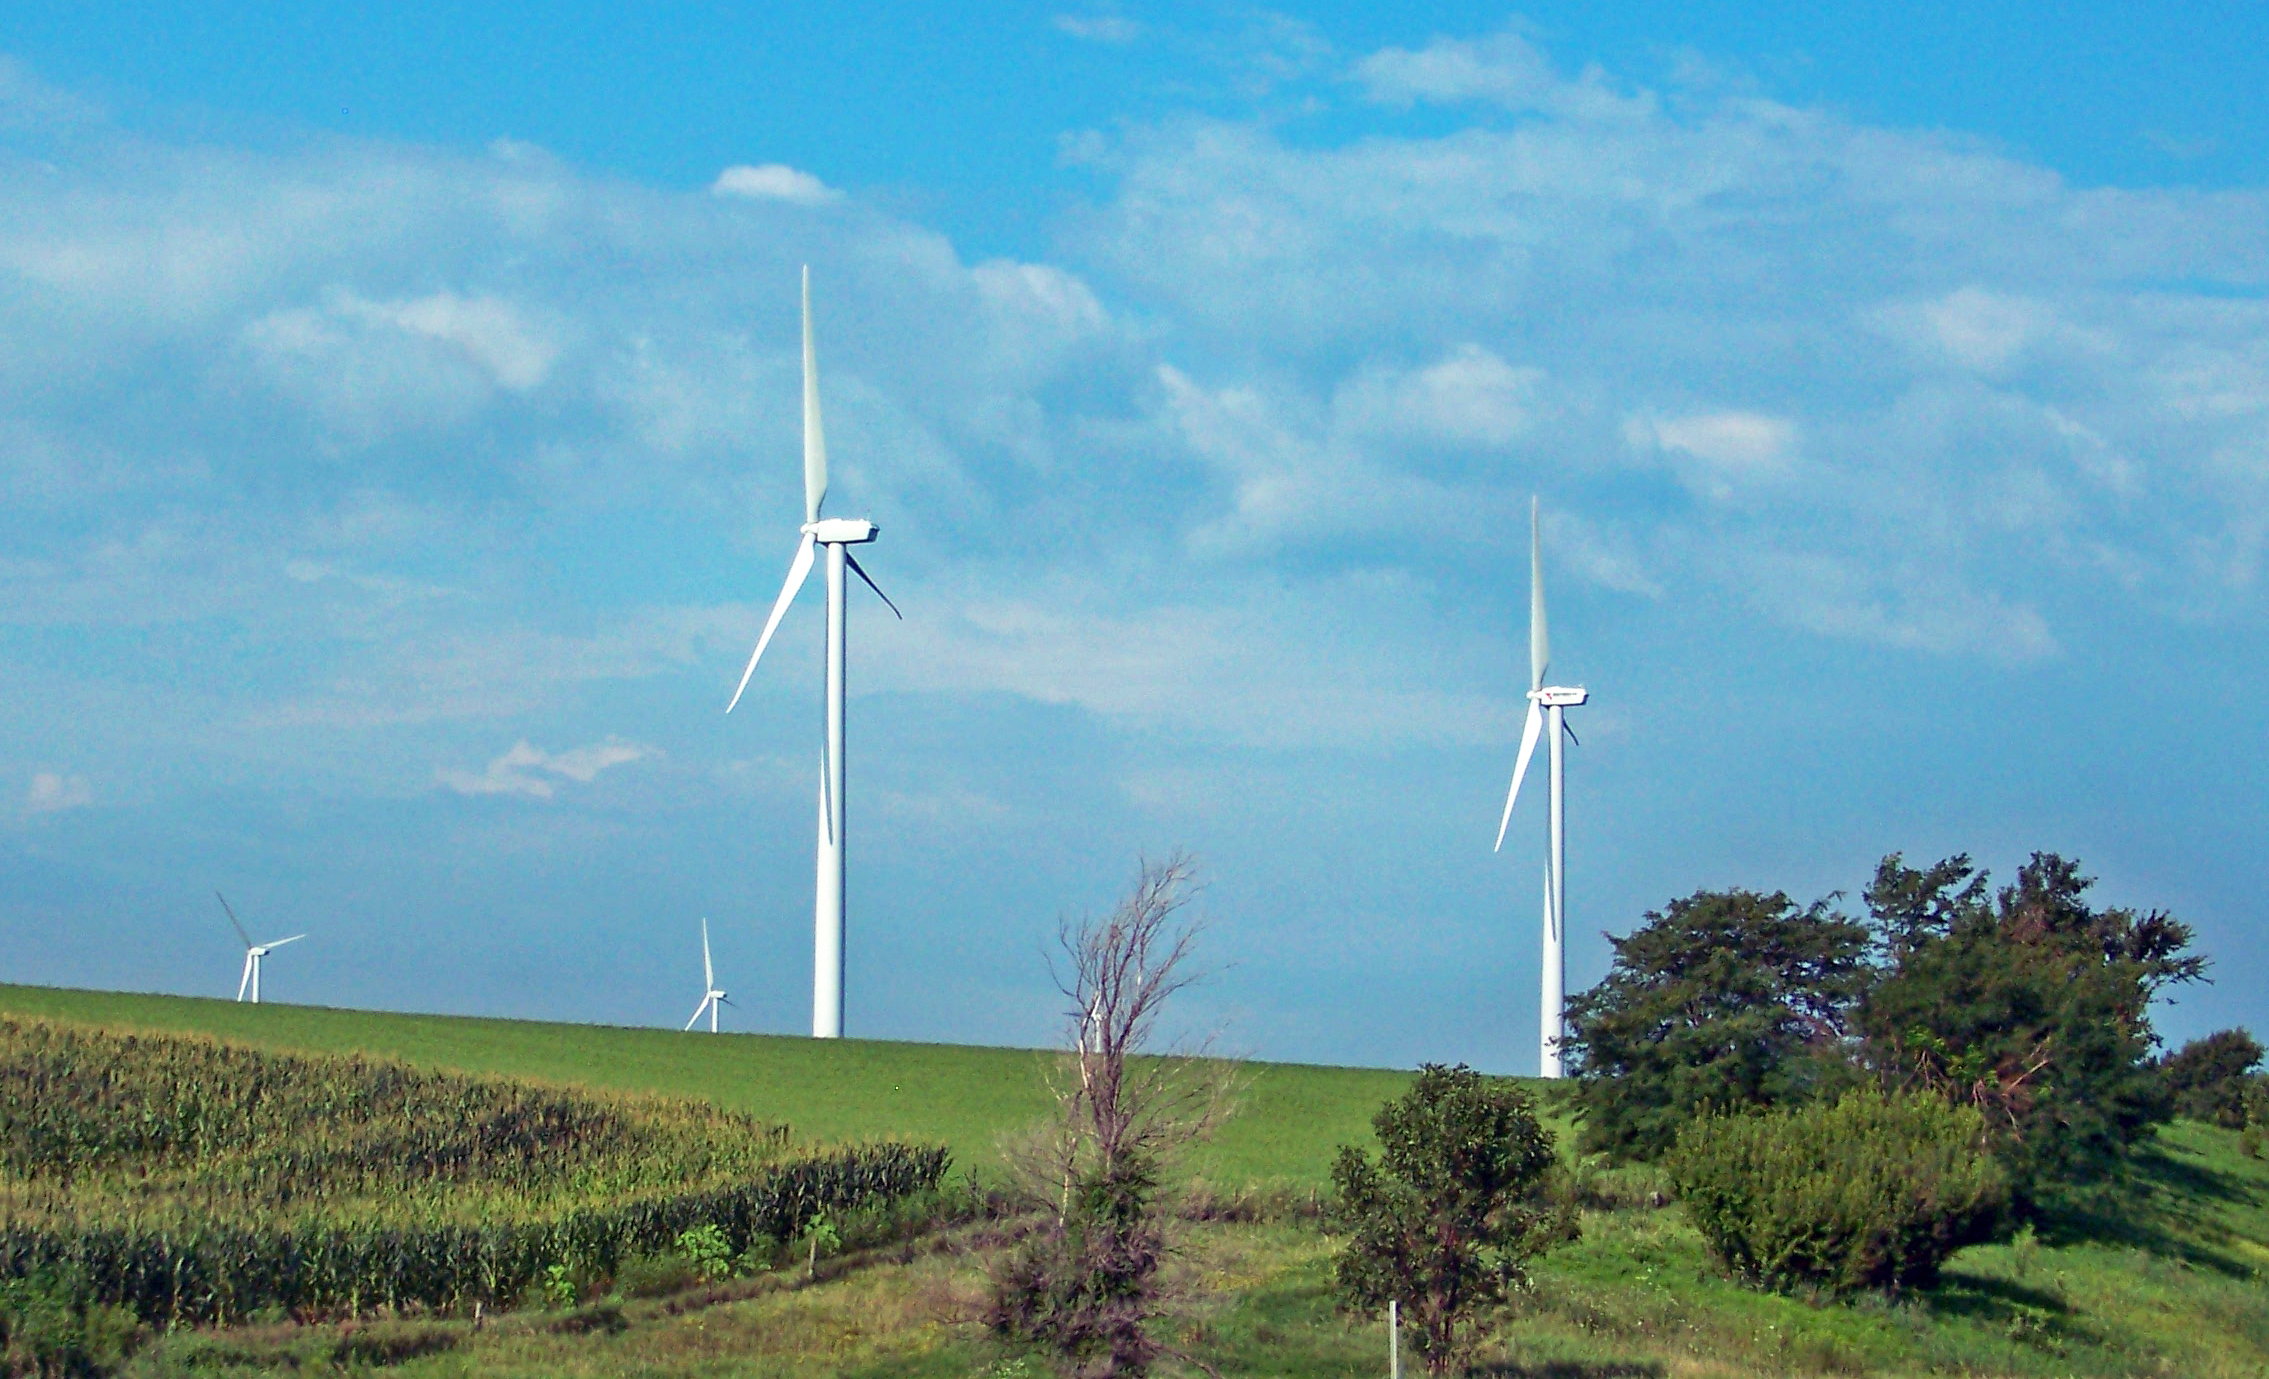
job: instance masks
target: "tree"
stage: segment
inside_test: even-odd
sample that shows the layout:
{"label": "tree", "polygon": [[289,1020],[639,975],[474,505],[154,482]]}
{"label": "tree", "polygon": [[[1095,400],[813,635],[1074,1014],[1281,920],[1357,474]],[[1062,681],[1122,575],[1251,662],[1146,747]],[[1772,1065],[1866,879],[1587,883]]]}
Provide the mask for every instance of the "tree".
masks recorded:
{"label": "tree", "polygon": [[2192,1041],[2157,1065],[2175,1114],[2232,1129],[2242,1129],[2246,1123],[2245,1093],[2249,1073],[2264,1060],[2264,1047],[2243,1028],[2223,1030]]}
{"label": "tree", "polygon": [[1002,1337],[1049,1349],[1066,1372],[1078,1376],[1140,1376],[1162,1355],[1176,1355],[1155,1333],[1169,1301],[1160,1279],[1172,1216],[1159,1199],[1178,1150],[1207,1134],[1230,1110],[1236,1081],[1220,1059],[1137,1057],[1152,1042],[1165,1001],[1202,976],[1188,964],[1199,928],[1183,916],[1197,889],[1195,863],[1178,852],[1162,863],[1143,862],[1131,893],[1108,915],[1058,929],[1066,967],[1055,972],[1068,1003],[1067,1059],[1058,1090],[1059,1116],[1011,1164],[1028,1204],[1050,1218],[997,1270],[987,1322]]}
{"label": "tree", "polygon": [[2073,863],[2051,853],[2035,853],[2012,884],[1988,899],[1986,875],[1960,855],[1918,872],[1895,854],[1885,858],[1865,896],[1889,969],[1867,994],[1857,1015],[1864,1060],[1887,1085],[1930,1089],[1982,1112],[2023,1207],[2057,1185],[2091,1181],[2118,1170],[2130,1149],[2169,1113],[2168,1098],[2148,1059],[2155,1037],[2148,1020],[2148,1005],[2166,986],[2201,979],[2206,960],[2187,953],[2192,931],[2163,912],[2091,908],[2084,897],[2092,883]]}
{"label": "tree", "polygon": [[1800,908],[1787,894],[1737,890],[1695,893],[1653,913],[1627,938],[1609,938],[1615,953],[1607,978],[1568,1003],[1574,1097],[1584,1116],[1583,1148],[1624,1158],[1653,1159],[1670,1149],[1680,1127],[1709,1106],[1725,1110],[1781,1104],[1850,1082],[1844,1054],[1848,1015],[1869,977],[1867,928],[1832,911],[1827,899]]}
{"label": "tree", "polygon": [[1538,1123],[1529,1096],[1508,1082],[1483,1077],[1466,1067],[1425,1066],[1407,1094],[1383,1107],[1372,1119],[1381,1154],[1376,1162],[1358,1148],[1342,1146],[1334,1171],[1337,1216],[1350,1237],[1335,1267],[1342,1296],[1349,1305],[1371,1311],[1397,1300],[1414,1324],[1413,1345],[1433,1374],[1446,1373],[1485,1331],[1491,1310],[1525,1280],[1524,1261],[1576,1233],[1573,1212],[1552,1207],[1542,1191],[1555,1163],[1551,1135]]}

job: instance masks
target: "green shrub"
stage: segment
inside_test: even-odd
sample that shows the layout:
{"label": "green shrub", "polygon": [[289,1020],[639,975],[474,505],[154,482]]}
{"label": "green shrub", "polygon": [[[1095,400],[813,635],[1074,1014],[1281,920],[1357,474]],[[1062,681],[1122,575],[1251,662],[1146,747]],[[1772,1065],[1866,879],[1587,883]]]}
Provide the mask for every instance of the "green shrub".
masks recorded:
{"label": "green shrub", "polygon": [[2242,1129],[2247,1121],[2243,1097],[2251,1071],[2262,1063],[2264,1047],[2243,1028],[2223,1030],[2191,1041],[2156,1064],[2177,1115],[2231,1129]]}
{"label": "green shrub", "polygon": [[98,1375],[109,1373],[123,1362],[139,1337],[140,1327],[131,1310],[84,1302],[84,1281],[66,1271],[45,1270],[0,1281],[0,1374],[54,1376]]}
{"label": "green shrub", "polygon": [[650,1298],[666,1296],[685,1291],[705,1281],[704,1272],[696,1262],[681,1253],[665,1252],[635,1256],[624,1261],[615,1274],[615,1289],[627,1298]]}
{"label": "green shrub", "polygon": [[723,1230],[714,1223],[704,1223],[681,1232],[676,1241],[676,1252],[690,1263],[703,1280],[714,1282],[733,1276],[734,1252]]}
{"label": "green shrub", "polygon": [[1763,1287],[1844,1295],[1866,1289],[1899,1290],[1935,1282],[1940,1265],[1956,1248],[1994,1238],[2008,1203],[2007,1175],[1986,1148],[1983,1116],[1927,1093],[1884,1094],[1859,1088],[1835,1101],[1748,1115],[1708,1114],[1682,1132],[1668,1166],[1691,1219],[1719,1260],[1736,1276]]}
{"label": "green shrub", "polygon": [[1529,1095],[1507,1081],[1483,1077],[1469,1068],[1426,1065],[1404,1096],[1383,1106],[1372,1120],[1381,1151],[1377,1161],[1356,1147],[1343,1147],[1334,1168],[1335,1215],[1348,1238],[1335,1266],[1342,1302],[1367,1314],[1399,1301],[1411,1326],[1412,1346],[1432,1374],[1448,1373],[1497,1320],[1509,1293],[1525,1286],[1527,1260],[1576,1234],[1573,1204],[1551,1201],[1555,1160],[1551,1133],[1538,1122]]}

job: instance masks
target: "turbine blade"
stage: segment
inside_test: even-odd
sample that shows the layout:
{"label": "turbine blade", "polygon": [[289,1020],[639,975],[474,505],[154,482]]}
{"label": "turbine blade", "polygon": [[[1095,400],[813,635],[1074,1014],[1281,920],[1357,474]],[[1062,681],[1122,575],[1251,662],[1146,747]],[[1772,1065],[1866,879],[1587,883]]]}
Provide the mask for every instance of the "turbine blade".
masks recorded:
{"label": "turbine blade", "polygon": [[815,540],[808,532],[803,537],[790,568],[784,585],[726,712],[730,713],[736,705],[785,612],[809,575],[814,560]]}
{"label": "turbine blade", "polygon": [[1530,645],[1532,669],[1532,691],[1543,687],[1549,667],[1549,646],[1541,566],[1541,554],[1537,500],[1532,495],[1532,588]]}
{"label": "turbine blade", "polygon": [[701,923],[704,958],[705,982],[705,989],[714,988],[714,981],[709,938],[705,916]]}
{"label": "turbine blade", "polygon": [[216,897],[220,902],[232,925],[247,949],[254,946],[247,933],[222,895],[216,889]]}
{"label": "turbine blade", "polygon": [[240,979],[240,983],[236,998],[237,1002],[243,1002],[246,991],[251,981],[256,961],[252,954],[248,951]]}
{"label": "turbine blade", "polygon": [[684,1032],[690,1032],[703,1014],[709,1007],[709,1000],[705,997],[703,1001],[697,1008],[684,1027]]}
{"label": "turbine blade", "polygon": [[1517,797],[1538,740],[1542,726],[1541,708],[1535,700],[1531,700],[1510,789],[1493,851],[1501,849]]}
{"label": "turbine blade", "polygon": [[261,945],[263,948],[271,950],[306,937],[307,935],[303,933],[272,941]]}
{"label": "turbine blade", "polygon": [[891,610],[902,621],[903,614],[862,567],[853,555],[846,548],[845,557],[848,565]]}
{"label": "turbine blade", "polygon": [[823,837],[829,844],[834,841],[832,822],[832,805],[828,754],[823,741],[820,763],[820,830]]}
{"label": "turbine blade", "polygon": [[809,265],[803,268],[802,299],[804,465],[807,522],[817,521],[828,487],[827,462],[817,378],[816,359],[810,306]]}
{"label": "turbine blade", "polygon": [[1580,739],[1563,715],[1562,724],[1563,730],[1567,737],[1577,745],[1581,745]]}

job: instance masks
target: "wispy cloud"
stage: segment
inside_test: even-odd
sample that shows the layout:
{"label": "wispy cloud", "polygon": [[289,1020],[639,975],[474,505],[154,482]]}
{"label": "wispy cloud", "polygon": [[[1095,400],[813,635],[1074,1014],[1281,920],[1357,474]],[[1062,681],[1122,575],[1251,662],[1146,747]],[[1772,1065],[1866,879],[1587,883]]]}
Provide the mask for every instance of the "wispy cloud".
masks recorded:
{"label": "wispy cloud", "polygon": [[650,747],[610,737],[607,741],[551,754],[522,741],[489,762],[484,771],[475,773],[445,768],[437,772],[437,782],[456,793],[469,796],[505,795],[547,800],[554,797],[560,779],[586,785],[607,769],[644,759],[653,754]]}
{"label": "wispy cloud", "polygon": [[812,174],[783,164],[732,165],[723,170],[712,184],[711,191],[718,196],[759,200],[771,200],[800,205],[815,206],[840,200],[843,195]]}
{"label": "wispy cloud", "polygon": [[95,802],[91,786],[83,777],[55,771],[40,771],[33,774],[24,798],[24,811],[32,814],[49,813],[87,806]]}

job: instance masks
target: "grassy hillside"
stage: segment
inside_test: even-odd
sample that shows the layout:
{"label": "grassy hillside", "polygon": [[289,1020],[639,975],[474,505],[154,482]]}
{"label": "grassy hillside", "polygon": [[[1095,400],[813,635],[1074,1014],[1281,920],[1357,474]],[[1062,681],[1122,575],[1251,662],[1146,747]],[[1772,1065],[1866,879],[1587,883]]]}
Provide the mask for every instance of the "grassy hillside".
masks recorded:
{"label": "grassy hillside", "polygon": [[[1039,1122],[1052,1104],[1045,1081],[1053,1056],[1035,1051],[862,1040],[820,1041],[788,1036],[730,1035],[350,1011],[194,998],[0,986],[0,1011],[138,1028],[206,1033],[276,1049],[372,1055],[440,1068],[703,1099],[789,1126],[797,1137],[835,1142],[878,1137],[947,1145],[964,1167],[995,1161],[1000,1134]],[[1322,1183],[1336,1145],[1367,1140],[1371,1112],[1407,1085],[1407,1073],[1253,1063],[1243,1109],[1201,1153],[1195,1171],[1221,1185]]]}
{"label": "grassy hillside", "polygon": [[[1582,1241],[1545,1257],[1484,1373],[1571,1378],[1713,1379],[1755,1375],[2187,1376],[2240,1379],[2269,1375],[2269,1164],[2242,1156],[2235,1134],[2185,1122],[2167,1129],[2126,1186],[2018,1241],[1957,1254],[1940,1287],[1899,1300],[1825,1305],[1743,1289],[1714,1270],[1681,1209],[1603,1180],[1601,1205],[1584,1213]],[[392,1322],[396,1330],[283,1326],[181,1336],[146,1351],[134,1372],[259,1375],[368,1362],[410,1379],[423,1376],[696,1375],[1039,1376],[1044,1369],[995,1350],[974,1324],[989,1246],[975,1226],[914,1246],[846,1260],[814,1282],[786,1270],[697,1295],[613,1304],[594,1313],[516,1313],[475,1332],[464,1321]],[[895,1137],[948,1143],[965,1163],[987,1163],[999,1135],[1044,1114],[1046,1055],[1026,1051],[572,1027],[0,987],[0,1009],[124,1025],[201,1030],[278,1048],[367,1052],[439,1067],[703,1097],[821,1138]],[[1311,1219],[1196,1222],[1178,1264],[1193,1305],[1176,1341],[1233,1375],[1348,1376],[1383,1372],[1383,1339],[1375,1320],[1338,1313],[1329,1283],[1334,1240]],[[1196,1167],[1217,1183],[1321,1184],[1336,1144],[1369,1141],[1368,1116],[1408,1081],[1396,1072],[1258,1065],[1244,1110]]]}

